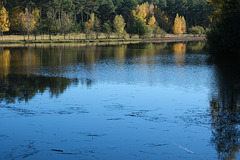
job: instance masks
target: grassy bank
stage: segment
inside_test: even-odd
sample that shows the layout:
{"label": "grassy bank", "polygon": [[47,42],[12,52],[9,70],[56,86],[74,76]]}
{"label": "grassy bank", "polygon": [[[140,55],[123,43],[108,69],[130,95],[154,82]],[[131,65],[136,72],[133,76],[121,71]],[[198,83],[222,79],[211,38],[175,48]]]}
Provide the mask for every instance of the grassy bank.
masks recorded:
{"label": "grassy bank", "polygon": [[45,43],[103,43],[122,42],[169,42],[188,41],[196,41],[205,40],[205,36],[195,36],[187,34],[185,35],[178,35],[168,34],[164,36],[160,36],[155,38],[140,38],[136,36],[132,38],[117,38],[117,36],[112,36],[112,37],[108,39],[104,38],[104,36],[100,36],[99,39],[86,39],[83,34],[78,34],[76,35],[72,35],[65,37],[68,39],[64,39],[64,36],[60,35],[56,36],[52,36],[50,41],[48,35],[45,35],[37,36],[37,40],[35,40],[35,37],[31,35],[29,39],[29,40],[24,39],[24,37],[20,35],[7,35],[3,36],[0,40],[0,44],[26,44]]}

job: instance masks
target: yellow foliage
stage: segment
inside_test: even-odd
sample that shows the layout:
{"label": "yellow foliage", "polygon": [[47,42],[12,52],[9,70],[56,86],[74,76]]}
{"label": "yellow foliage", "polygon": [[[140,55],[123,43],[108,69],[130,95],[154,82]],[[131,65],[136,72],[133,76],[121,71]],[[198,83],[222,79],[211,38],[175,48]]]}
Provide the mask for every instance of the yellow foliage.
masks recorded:
{"label": "yellow foliage", "polygon": [[136,9],[137,10],[133,10],[132,12],[134,17],[141,19],[142,21],[146,22],[146,18],[147,14],[145,11],[145,10],[140,9],[139,4]]}
{"label": "yellow foliage", "polygon": [[8,14],[4,6],[1,6],[0,13],[0,31],[3,32],[9,31],[9,26],[10,24],[9,23]]}
{"label": "yellow foliage", "polygon": [[136,9],[132,11],[133,16],[137,18],[142,20],[144,23],[150,25],[153,29],[155,26],[156,20],[154,16],[154,5],[152,4],[148,5],[150,4],[147,2],[145,3],[144,3],[141,5],[137,5]]}
{"label": "yellow foliage", "polygon": [[209,4],[215,7],[216,9],[212,14],[210,17],[210,21],[213,22],[213,19],[217,19],[220,17],[218,17],[222,12],[223,5],[223,1],[215,0],[206,0]]}
{"label": "yellow foliage", "polygon": [[186,44],[182,43],[177,43],[173,45],[173,49],[175,57],[175,63],[178,64],[183,64],[185,63],[185,59],[186,47],[187,49]]}
{"label": "yellow foliage", "polygon": [[19,19],[20,17],[21,26],[23,31],[33,31],[33,28],[34,30],[36,24],[40,17],[39,15],[40,11],[38,9],[34,9],[32,12],[32,13],[27,10],[29,9],[25,8],[25,13],[21,12],[20,11]]}
{"label": "yellow foliage", "polygon": [[93,29],[95,20],[95,16],[93,12],[90,16],[90,20],[89,18],[88,22],[85,23],[85,30],[89,31]]}
{"label": "yellow foliage", "polygon": [[39,11],[36,7],[32,12],[32,16],[33,15],[36,22],[38,22],[38,21],[40,18],[40,9]]}
{"label": "yellow foliage", "polygon": [[174,19],[173,33],[178,34],[182,34],[181,28],[181,24],[180,19],[178,14],[177,13],[175,20]]}
{"label": "yellow foliage", "polygon": [[186,44],[182,43],[177,43],[173,45],[173,48],[174,54],[185,54],[186,52]]}
{"label": "yellow foliage", "polygon": [[175,20],[174,19],[173,33],[176,34],[181,34],[186,33],[186,23],[185,18],[180,16],[180,18],[178,14],[177,13]]}
{"label": "yellow foliage", "polygon": [[85,30],[88,34],[92,29],[93,31],[95,20],[95,16],[93,12],[90,16],[90,17],[89,21],[85,23]]}
{"label": "yellow foliage", "polygon": [[93,13],[91,13],[89,21],[90,24],[94,25],[95,19],[95,14]]}
{"label": "yellow foliage", "polygon": [[153,16],[151,17],[150,17],[148,21],[148,25],[153,29],[155,28],[156,24],[155,25],[156,21],[156,20],[154,16]]}
{"label": "yellow foliage", "polygon": [[181,22],[182,26],[181,24],[182,28],[181,29],[183,33],[186,33],[186,22],[184,17],[181,17]]}

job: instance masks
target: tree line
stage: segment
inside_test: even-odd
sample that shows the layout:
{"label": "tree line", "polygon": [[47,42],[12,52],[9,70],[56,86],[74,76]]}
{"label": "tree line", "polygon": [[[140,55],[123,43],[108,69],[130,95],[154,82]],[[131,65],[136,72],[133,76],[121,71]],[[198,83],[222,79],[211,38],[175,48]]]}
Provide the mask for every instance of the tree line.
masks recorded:
{"label": "tree line", "polygon": [[49,34],[50,40],[52,35],[84,32],[88,38],[91,38],[91,33],[95,33],[96,39],[100,35],[97,33],[104,33],[108,39],[113,32],[119,37],[123,37],[128,33],[130,37],[133,35],[138,35],[142,37],[149,35],[153,35],[162,34],[166,32],[171,33],[181,34],[185,33],[192,28],[196,26],[203,28],[208,28],[210,24],[210,15],[213,7],[209,6],[205,0],[124,0],[24,0],[20,1],[16,0],[1,0],[0,17],[0,31],[10,34],[19,34],[28,35],[32,34],[36,35],[41,34]]}

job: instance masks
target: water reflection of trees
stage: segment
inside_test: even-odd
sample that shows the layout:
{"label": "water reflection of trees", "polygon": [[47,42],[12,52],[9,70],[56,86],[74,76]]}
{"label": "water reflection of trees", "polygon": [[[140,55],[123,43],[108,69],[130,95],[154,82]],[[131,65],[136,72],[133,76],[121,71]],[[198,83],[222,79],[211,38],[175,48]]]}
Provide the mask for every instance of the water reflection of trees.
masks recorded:
{"label": "water reflection of trees", "polygon": [[173,45],[173,49],[175,61],[175,64],[180,65],[185,64],[185,60],[186,48],[187,48],[186,45],[187,47],[186,43],[177,43]]}
{"label": "water reflection of trees", "polygon": [[[76,63],[80,63],[89,67],[90,71],[94,69],[93,64],[100,63],[108,59],[113,59],[116,64],[121,65],[129,64],[130,62],[125,60],[129,59],[134,59],[134,63],[147,64],[152,65],[156,63],[156,56],[161,55],[175,53],[176,63],[185,63],[186,46],[191,49],[193,47],[195,52],[199,46],[201,47],[203,43],[199,42],[197,43],[190,43],[186,45],[185,43],[171,43],[169,44],[165,43],[155,44],[126,44],[103,46],[83,46],[61,45],[45,45],[34,47],[35,46],[27,47],[5,47],[0,50],[0,73],[6,75],[13,70],[17,73],[22,72],[23,68],[25,73],[35,73],[37,68],[40,66],[47,66],[49,70],[56,72],[61,72],[61,70],[53,70],[57,67],[76,64]],[[161,59],[164,65],[164,59]]]}
{"label": "water reflection of trees", "polygon": [[[143,70],[147,66],[153,66],[157,63],[163,65],[174,64],[173,58],[177,55],[184,55],[187,49],[192,46],[199,46],[200,43],[190,43],[192,44],[178,43],[177,44],[171,43],[147,44],[142,43],[138,44],[126,44],[102,46],[92,45],[81,46],[68,44],[64,45],[43,45],[27,47],[25,46],[5,47],[0,49],[0,69],[1,97],[3,101],[4,97],[8,102],[12,102],[16,100],[24,100],[26,101],[38,93],[40,93],[47,88],[49,89],[52,95],[60,95],[68,86],[72,84],[72,79],[57,77],[35,76],[38,75],[42,75],[48,73],[47,75],[54,75],[59,76],[63,73],[76,69],[73,67],[84,67],[83,69],[89,71],[94,70],[95,64],[102,63],[115,63],[114,65],[122,66],[132,64],[142,64]],[[80,82],[89,86],[93,83],[90,79],[84,79]],[[191,59],[191,64],[197,65],[202,62],[198,60]],[[181,64],[187,63],[185,55],[181,60]],[[174,51],[175,55],[172,55]]]}
{"label": "water reflection of trees", "polygon": [[5,75],[9,74],[10,70],[10,58],[11,60],[10,54],[10,50],[3,50],[3,48],[0,52],[0,71],[2,71],[2,74]]}
{"label": "water reflection of trees", "polygon": [[92,80],[88,79],[81,79],[79,80],[75,78],[76,79],[70,79],[62,77],[48,77],[33,75],[32,75],[10,74],[9,75],[0,77],[0,102],[13,103],[17,101],[24,101],[26,102],[31,99],[38,94],[44,93],[45,92],[49,92],[51,96],[51,97],[56,96],[56,97],[63,93],[70,85],[77,85],[80,81],[81,85],[91,86],[92,84]]}
{"label": "water reflection of trees", "polygon": [[218,159],[235,159],[239,157],[238,153],[240,148],[240,144],[239,140],[240,136],[240,126],[239,128],[240,122],[240,71],[239,66],[219,65],[218,63],[215,67],[215,77],[214,81],[215,83],[212,95],[212,99],[210,102],[210,111],[212,123],[212,134],[211,142],[214,146],[218,154]]}

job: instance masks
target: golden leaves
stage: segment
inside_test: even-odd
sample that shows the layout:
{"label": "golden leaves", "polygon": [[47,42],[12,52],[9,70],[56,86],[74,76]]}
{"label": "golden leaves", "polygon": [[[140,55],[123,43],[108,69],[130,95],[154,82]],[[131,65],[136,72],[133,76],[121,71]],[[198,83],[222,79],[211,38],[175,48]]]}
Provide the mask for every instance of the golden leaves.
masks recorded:
{"label": "golden leaves", "polygon": [[35,25],[39,19],[40,18],[39,14],[39,10],[38,9],[34,9],[31,14],[31,12],[29,12],[29,11],[26,7],[25,9],[25,13],[21,12],[20,13],[19,17],[21,22],[21,26],[23,31],[32,31],[34,29]]}
{"label": "golden leaves", "polygon": [[156,26],[156,20],[154,16],[154,8],[153,4],[150,4],[147,2],[141,5],[137,5],[136,9],[132,11],[132,13],[134,17],[139,19],[141,20],[151,27],[153,30]]}
{"label": "golden leaves", "polygon": [[89,31],[93,30],[95,21],[95,14],[93,13],[91,13],[89,21],[85,23],[85,28],[86,32],[91,32]]}
{"label": "golden leaves", "polygon": [[180,18],[178,14],[177,13],[175,20],[174,19],[173,33],[176,34],[181,34],[186,33],[186,23],[185,18],[180,16]]}
{"label": "golden leaves", "polygon": [[0,31],[3,32],[9,31],[9,26],[10,26],[8,17],[8,13],[3,5],[2,7],[1,5],[0,14]]}

